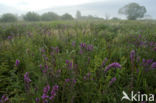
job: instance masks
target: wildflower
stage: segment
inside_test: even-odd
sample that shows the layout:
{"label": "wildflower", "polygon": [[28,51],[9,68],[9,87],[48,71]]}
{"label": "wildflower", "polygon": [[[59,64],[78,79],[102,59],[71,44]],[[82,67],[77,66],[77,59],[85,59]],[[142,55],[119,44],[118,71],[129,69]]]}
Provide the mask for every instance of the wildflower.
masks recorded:
{"label": "wildflower", "polygon": [[68,66],[71,70],[72,66],[73,63],[68,60],[66,60],[67,67]]}
{"label": "wildflower", "polygon": [[153,62],[151,66],[152,68],[156,68],[156,62]]}
{"label": "wildflower", "polygon": [[73,40],[72,45],[74,48],[75,46],[75,42]]}
{"label": "wildflower", "polygon": [[121,68],[121,65],[119,63],[115,62],[113,63],[108,65],[104,71],[105,72],[107,72],[109,69],[114,68]]}
{"label": "wildflower", "polygon": [[88,51],[92,51],[93,49],[93,45],[87,45],[87,49]]}
{"label": "wildflower", "polygon": [[35,101],[37,103],[39,103],[40,99],[38,98],[36,98]]}
{"label": "wildflower", "polygon": [[79,52],[81,54],[83,54],[83,50],[81,48]]}
{"label": "wildflower", "polygon": [[81,43],[80,46],[82,48],[86,48],[86,44],[85,43]]}
{"label": "wildflower", "polygon": [[44,87],[43,91],[43,95],[40,97],[44,100],[48,98],[50,97],[47,95],[50,89],[50,85],[48,83],[48,85]]}
{"label": "wildflower", "polygon": [[29,84],[31,81],[29,77],[29,73],[27,71],[24,76],[24,79],[25,83]]}
{"label": "wildflower", "polygon": [[39,66],[41,70],[43,66],[42,65],[41,63]]}
{"label": "wildflower", "polygon": [[73,83],[76,84],[76,79],[73,79]]}
{"label": "wildflower", "polygon": [[113,77],[109,83],[110,87],[116,80],[116,77]]}
{"label": "wildflower", "polygon": [[8,36],[8,39],[11,40],[12,38],[12,36]]}
{"label": "wildflower", "polygon": [[20,60],[16,59],[16,65],[17,67],[20,63]]}
{"label": "wildflower", "polygon": [[154,51],[156,51],[156,47],[155,46]]}
{"label": "wildflower", "polygon": [[45,49],[43,48],[41,48],[41,52],[44,53],[45,51]]}
{"label": "wildflower", "polygon": [[0,100],[0,103],[5,103],[9,100],[7,96],[5,95],[3,95]]}
{"label": "wildflower", "polygon": [[134,62],[135,58],[135,51],[133,49],[130,54],[131,63],[132,62]]}
{"label": "wildflower", "polygon": [[56,93],[58,90],[59,86],[58,85],[54,85],[52,91],[51,90],[51,95],[49,99],[52,100],[53,100],[56,95]]}
{"label": "wildflower", "polygon": [[70,82],[70,79],[65,79],[65,82]]}

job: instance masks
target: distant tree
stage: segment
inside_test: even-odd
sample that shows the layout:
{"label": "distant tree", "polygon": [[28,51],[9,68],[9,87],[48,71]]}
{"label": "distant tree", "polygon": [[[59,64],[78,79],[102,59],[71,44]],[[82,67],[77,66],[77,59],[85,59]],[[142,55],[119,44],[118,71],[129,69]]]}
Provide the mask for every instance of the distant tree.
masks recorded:
{"label": "distant tree", "polygon": [[82,17],[81,14],[80,10],[79,12],[78,10],[76,13],[76,18],[79,19]]}
{"label": "distant tree", "polygon": [[145,14],[147,11],[145,7],[143,6],[138,5],[140,4],[135,3],[131,3],[127,5],[126,5],[122,8],[119,9],[119,13],[122,14],[126,15],[127,17],[127,19],[132,20],[136,20],[138,18],[143,18]]}
{"label": "distant tree", "polygon": [[59,20],[60,17],[55,13],[51,12],[46,12],[48,13],[44,13],[41,17],[41,20],[46,21],[48,21]]}
{"label": "distant tree", "polygon": [[67,14],[62,15],[61,19],[64,20],[73,20],[73,18],[70,14],[66,13]]}
{"label": "distant tree", "polygon": [[120,18],[116,17],[114,17],[110,20],[120,20]]}
{"label": "distant tree", "polygon": [[34,12],[29,12],[25,15],[23,16],[25,17],[23,17],[25,21],[40,21],[40,17],[39,14],[38,14]]}
{"label": "distant tree", "polygon": [[17,21],[17,17],[15,15],[10,13],[5,13],[7,14],[3,14],[0,20],[2,22],[16,22]]}

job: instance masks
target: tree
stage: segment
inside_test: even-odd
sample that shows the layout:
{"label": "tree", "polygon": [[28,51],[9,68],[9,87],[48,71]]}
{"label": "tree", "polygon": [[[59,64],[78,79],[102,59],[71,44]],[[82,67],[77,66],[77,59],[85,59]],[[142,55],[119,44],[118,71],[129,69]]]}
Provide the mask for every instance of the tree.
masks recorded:
{"label": "tree", "polygon": [[64,20],[73,20],[73,18],[70,14],[66,13],[67,14],[62,15],[61,19]]}
{"label": "tree", "polygon": [[48,13],[44,13],[41,17],[42,20],[44,21],[48,21],[59,20],[60,17],[55,13],[51,12],[46,12]]}
{"label": "tree", "polygon": [[80,10],[79,12],[78,10],[76,13],[76,18],[79,19],[82,17],[81,14]]}
{"label": "tree", "polygon": [[13,14],[9,13],[5,13],[7,14],[3,14],[1,18],[1,22],[16,22],[17,21],[17,17]]}
{"label": "tree", "polygon": [[25,17],[23,17],[25,21],[40,21],[40,17],[37,13],[33,12],[29,12],[25,15],[23,16]]}
{"label": "tree", "polygon": [[143,6],[138,5],[140,4],[134,3],[129,3],[131,4],[126,5],[122,8],[119,9],[119,13],[122,14],[123,14],[127,16],[127,19],[132,20],[136,20],[138,18],[143,18],[145,13],[146,13],[146,8]]}

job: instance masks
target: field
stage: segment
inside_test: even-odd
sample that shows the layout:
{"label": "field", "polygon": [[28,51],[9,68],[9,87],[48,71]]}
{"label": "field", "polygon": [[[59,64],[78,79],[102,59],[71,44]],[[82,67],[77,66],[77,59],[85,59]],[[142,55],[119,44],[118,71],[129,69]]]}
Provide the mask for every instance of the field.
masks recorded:
{"label": "field", "polygon": [[[156,25],[156,21],[113,21],[58,21],[54,22],[14,23],[10,23],[0,24],[0,95],[1,103],[121,103],[122,93],[124,90],[130,96],[131,91],[138,92],[141,94],[156,94]],[[132,103],[127,100],[123,100],[122,103]],[[144,100],[137,103],[143,103],[146,99],[145,97]]]}

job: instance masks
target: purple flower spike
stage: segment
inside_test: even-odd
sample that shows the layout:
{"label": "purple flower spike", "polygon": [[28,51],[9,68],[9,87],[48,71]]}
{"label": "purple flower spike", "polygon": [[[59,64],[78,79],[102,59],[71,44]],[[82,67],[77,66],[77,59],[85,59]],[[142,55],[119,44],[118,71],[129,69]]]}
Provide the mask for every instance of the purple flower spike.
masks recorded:
{"label": "purple flower spike", "polygon": [[156,62],[153,62],[151,66],[152,68],[156,68]]}
{"label": "purple flower spike", "polygon": [[56,93],[58,90],[59,86],[58,85],[54,85],[52,91],[51,90],[51,95],[49,99],[52,100],[53,100],[56,95]]}
{"label": "purple flower spike", "polygon": [[88,51],[92,51],[93,49],[93,45],[87,45],[87,49]]}
{"label": "purple flower spike", "polygon": [[116,77],[113,77],[109,83],[110,87],[116,80]]}
{"label": "purple flower spike", "polygon": [[104,71],[105,72],[107,72],[109,69],[114,68],[121,68],[121,65],[119,63],[115,62],[113,63],[108,65]]}
{"label": "purple flower spike", "polygon": [[12,38],[12,36],[8,36],[8,39],[11,40]]}
{"label": "purple flower spike", "polygon": [[27,82],[27,84],[31,82],[30,78],[29,77],[29,73],[27,71],[24,76],[24,80],[26,84]]}
{"label": "purple flower spike", "polygon": [[70,79],[65,79],[66,84],[68,82],[70,82]]}
{"label": "purple flower spike", "polygon": [[80,46],[82,48],[86,48],[86,44],[85,43],[81,43]]}
{"label": "purple flower spike", "polygon": [[20,60],[16,59],[16,65],[17,67],[20,63]]}
{"label": "purple flower spike", "polygon": [[132,62],[134,62],[135,58],[135,51],[133,49],[130,54],[131,63]]}
{"label": "purple flower spike", "polygon": [[36,98],[35,101],[37,103],[39,103],[40,99],[38,98]]}
{"label": "purple flower spike", "polygon": [[10,99],[5,95],[4,94],[0,100],[0,103],[8,103],[6,102]]}

